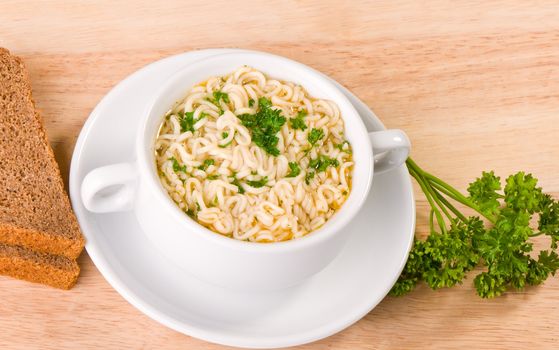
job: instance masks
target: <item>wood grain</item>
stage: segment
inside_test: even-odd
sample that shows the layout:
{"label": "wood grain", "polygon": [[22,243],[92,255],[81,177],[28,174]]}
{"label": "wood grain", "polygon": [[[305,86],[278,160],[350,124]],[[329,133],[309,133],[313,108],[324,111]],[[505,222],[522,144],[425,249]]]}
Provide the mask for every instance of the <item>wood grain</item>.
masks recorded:
{"label": "wood grain", "polygon": [[[237,47],[268,51],[304,62],[338,80],[370,105],[388,126],[406,129],[413,143],[413,156],[421,165],[462,189],[485,168],[504,175],[520,169],[535,173],[545,190],[559,196],[559,3],[555,1],[432,1],[428,2],[404,1],[345,2],[329,1],[255,1],[233,2],[216,0],[207,2],[166,1],[161,7],[150,1],[42,2],[31,3],[4,1],[0,4],[0,45],[23,57],[30,71],[35,98],[45,120],[48,133],[67,182],[69,161],[79,130],[96,103],[117,82],[151,61],[189,50],[214,47]],[[559,280],[556,276],[542,286],[485,301],[476,297],[469,279],[460,287],[434,292],[423,286],[404,298],[386,298],[376,309],[348,330],[300,349],[401,349],[418,348],[441,349],[550,349],[558,346]],[[125,349],[218,349],[223,348],[179,334],[155,323],[128,304],[110,287],[85,253],[79,260],[84,272],[77,287],[68,293],[0,277],[0,349]],[[416,188],[418,211],[417,234],[425,234],[427,206]]]}

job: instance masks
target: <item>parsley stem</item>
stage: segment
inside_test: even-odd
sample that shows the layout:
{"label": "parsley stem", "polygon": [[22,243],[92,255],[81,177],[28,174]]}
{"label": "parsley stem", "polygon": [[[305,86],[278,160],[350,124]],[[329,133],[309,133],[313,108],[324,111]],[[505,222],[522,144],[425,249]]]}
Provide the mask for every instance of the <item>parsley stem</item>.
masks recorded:
{"label": "parsley stem", "polygon": [[[423,170],[410,158],[405,161],[409,169],[414,169],[415,173],[418,174],[425,179],[431,185],[444,194],[458,202],[474,210],[481,215],[491,222],[495,224],[496,220],[493,216],[490,216],[482,212],[480,208],[468,198],[466,197],[450,185],[437,177]],[[449,207],[456,215],[456,212]],[[413,176],[415,177],[417,181],[417,177]]]}
{"label": "parsley stem", "polygon": [[441,193],[437,192],[436,192],[439,199],[442,203],[458,217],[462,222],[466,222],[467,220],[467,218],[447,200]]}
{"label": "parsley stem", "polygon": [[440,211],[437,207],[430,191],[427,189],[424,178],[418,173],[414,167],[410,167],[409,170],[410,174],[415,178],[420,187],[424,193],[432,209],[433,210],[442,233],[446,233],[446,224],[442,216]]}
{"label": "parsley stem", "polygon": [[450,222],[454,219],[446,209],[452,207],[452,209],[456,210],[447,200],[439,193],[432,187],[430,183],[423,178],[421,174],[416,171],[416,169],[411,169],[415,174],[416,181],[423,183],[424,187],[422,187],[422,190],[427,190],[433,200],[438,206],[449,220]]}
{"label": "parsley stem", "polygon": [[431,207],[429,218],[430,228],[430,232],[434,232],[434,211]]}

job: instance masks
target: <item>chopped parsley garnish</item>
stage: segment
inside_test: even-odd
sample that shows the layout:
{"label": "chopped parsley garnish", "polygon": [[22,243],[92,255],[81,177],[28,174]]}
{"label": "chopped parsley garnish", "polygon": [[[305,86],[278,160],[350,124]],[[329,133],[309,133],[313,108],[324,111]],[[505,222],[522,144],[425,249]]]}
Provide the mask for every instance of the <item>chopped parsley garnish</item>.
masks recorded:
{"label": "chopped parsley garnish", "polygon": [[249,107],[253,107],[255,102],[254,99],[250,98],[252,99],[249,99],[248,103]]}
{"label": "chopped parsley garnish", "polygon": [[209,166],[214,165],[215,161],[212,159],[207,159],[205,160],[204,160],[203,164],[197,168],[203,171],[207,171],[206,170]]}
{"label": "chopped parsley garnish", "polygon": [[201,209],[201,208],[198,202],[194,203],[196,204],[197,211],[200,211]]}
{"label": "chopped parsley garnish", "polygon": [[320,155],[316,158],[310,160],[309,164],[309,168],[313,168],[314,169],[318,172],[324,172],[329,166],[338,167],[339,163],[337,159],[328,157],[324,155]]}
{"label": "chopped parsley garnish", "polygon": [[289,120],[290,124],[293,129],[299,129],[304,131],[307,127],[304,121],[304,117],[308,114],[306,110],[302,110],[300,111],[299,111],[296,117]]}
{"label": "chopped parsley garnish", "polygon": [[308,142],[313,146],[320,140],[324,137],[324,132],[322,129],[318,129],[314,128],[309,132],[308,137]]}
{"label": "chopped parsley garnish", "polygon": [[229,141],[228,143],[221,145],[217,145],[221,148],[224,148],[228,146],[232,143],[233,140]]}
{"label": "chopped parsley garnish", "polygon": [[298,164],[294,162],[289,162],[288,165],[290,169],[290,172],[285,176],[288,177],[295,177],[299,175],[301,171],[301,170]]}
{"label": "chopped parsley garnish", "polygon": [[310,171],[306,173],[305,178],[305,182],[308,186],[309,185],[311,180],[314,178],[315,174],[315,172],[314,171]]}
{"label": "chopped parsley garnish", "polygon": [[192,218],[192,219],[197,220],[197,212],[196,212],[192,209],[189,208],[186,212],[186,214]]}
{"label": "chopped parsley garnish", "polygon": [[186,165],[181,166],[178,161],[175,157],[172,157],[168,159],[172,161],[173,172],[177,172],[181,171],[186,173]]}
{"label": "chopped parsley garnish", "polygon": [[220,91],[217,91],[213,92],[213,95],[216,103],[219,104],[220,100],[223,100],[223,102],[228,103],[230,102],[228,94]]}
{"label": "chopped parsley garnish", "polygon": [[189,131],[193,132],[195,131],[194,126],[196,123],[207,116],[206,113],[202,112],[197,120],[194,119],[194,112],[180,112],[178,113],[180,128],[181,126],[181,133],[183,133]]}
{"label": "chopped parsley garnish", "polygon": [[196,121],[194,119],[194,112],[189,112],[183,113],[185,112],[179,112],[178,115],[179,117],[179,121],[181,129],[181,133],[183,133],[189,131],[194,132],[194,125]]}
{"label": "chopped parsley garnish", "polygon": [[[336,145],[335,147],[341,151],[346,153],[351,154],[352,153],[349,142],[346,140],[341,143]],[[344,149],[344,146],[347,145],[347,149]]]}
{"label": "chopped parsley garnish", "polygon": [[206,178],[209,180],[215,180],[219,178],[219,175],[215,174],[211,175],[210,175]]}
{"label": "chopped parsley garnish", "polygon": [[268,181],[268,177],[266,176],[265,175],[262,179],[258,180],[250,181],[252,180],[247,180],[246,183],[250,186],[256,188],[260,188],[266,185]]}
{"label": "chopped parsley garnish", "polygon": [[281,110],[276,110],[271,108],[271,101],[263,97],[261,97],[258,102],[259,108],[256,114],[242,114],[238,116],[243,126],[247,127],[251,131],[252,137],[252,141],[257,145],[263,149],[269,154],[275,156],[279,156],[280,152],[277,146],[279,139],[276,135],[280,130],[286,121],[286,117],[281,116]]}
{"label": "chopped parsley garnish", "polygon": [[234,177],[232,182],[230,183],[232,184],[236,186],[237,186],[239,195],[240,194],[244,194],[245,192],[245,191],[240,182],[236,177]]}
{"label": "chopped parsley garnish", "polygon": [[[221,145],[217,145],[221,148],[224,148],[230,145],[233,141],[233,139],[231,139],[228,143]],[[229,133],[227,132],[223,132],[222,134],[222,138],[224,139],[228,137],[229,135]]]}

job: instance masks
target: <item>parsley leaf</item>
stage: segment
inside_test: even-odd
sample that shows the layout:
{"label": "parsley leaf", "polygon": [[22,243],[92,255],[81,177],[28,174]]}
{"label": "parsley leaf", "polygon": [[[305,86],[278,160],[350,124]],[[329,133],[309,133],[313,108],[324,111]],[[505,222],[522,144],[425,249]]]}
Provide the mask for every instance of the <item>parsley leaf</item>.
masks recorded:
{"label": "parsley leaf", "polygon": [[498,199],[502,197],[502,196],[496,192],[501,190],[500,178],[495,176],[493,171],[489,172],[483,172],[481,177],[469,185],[468,190],[470,197],[480,208],[483,212],[490,215],[495,214],[499,211],[499,207],[500,205]]}
{"label": "parsley leaf", "polygon": [[168,159],[172,161],[172,167],[174,172],[179,172],[179,171],[187,173],[186,172],[186,165],[183,165],[181,166],[177,159],[174,157],[172,157]]}
{"label": "parsley leaf", "polygon": [[240,194],[244,194],[245,192],[245,191],[240,182],[236,177],[233,177],[233,181],[232,179],[231,184],[236,185],[238,189],[238,193]]}
{"label": "parsley leaf", "polygon": [[329,166],[338,167],[339,163],[337,159],[328,157],[329,156],[324,155],[320,155],[316,158],[310,160],[309,164],[309,168],[317,169],[315,170],[318,172],[324,172]]}
{"label": "parsley leaf", "polygon": [[281,116],[281,110],[271,109],[271,101],[263,97],[258,100],[259,108],[256,114],[242,114],[237,116],[241,121],[242,125],[246,127],[251,131],[252,137],[252,141],[271,155],[276,156],[280,154],[279,150],[277,146],[279,139],[276,135],[280,130],[286,121],[285,117]]}
{"label": "parsley leaf", "polygon": [[540,204],[538,226],[538,230],[551,238],[551,248],[556,249],[557,247],[557,241],[559,241],[559,202],[552,199],[550,195],[546,194],[542,194],[540,200]]}
{"label": "parsley leaf", "polygon": [[[345,140],[341,143],[334,146],[341,151],[346,153],[348,154],[352,154],[351,146],[349,142],[346,140]],[[347,148],[346,146],[347,144]]]}
{"label": "parsley leaf", "polygon": [[308,171],[305,176],[305,182],[308,186],[309,185],[311,180],[315,177],[315,172],[313,171]]}
{"label": "parsley leaf", "polygon": [[247,180],[246,183],[250,186],[256,188],[260,188],[264,186],[268,183],[268,178],[269,177],[265,176],[259,180],[253,180],[255,181]]}
{"label": "parsley leaf", "polygon": [[187,215],[192,218],[192,219],[197,220],[197,212],[192,209],[189,208],[186,212]]}
{"label": "parsley leaf", "polygon": [[322,129],[318,129],[314,128],[309,132],[308,137],[308,142],[313,146],[320,140],[324,137],[324,132]]}
{"label": "parsley leaf", "polygon": [[206,178],[209,180],[215,180],[219,178],[219,175],[215,174],[211,175],[210,175]]}
{"label": "parsley leaf", "polygon": [[299,129],[304,131],[307,127],[305,123],[303,118],[307,115],[307,111],[305,110],[301,110],[297,115],[295,118],[291,118],[289,121],[292,128],[296,130]]}
{"label": "parsley leaf", "polygon": [[219,104],[220,100],[224,101],[222,102],[228,103],[230,102],[228,94],[220,91],[215,91],[214,93],[213,91],[213,96],[216,103]]}
{"label": "parsley leaf", "polygon": [[288,165],[290,169],[290,172],[285,176],[288,177],[295,177],[299,175],[301,171],[301,170],[298,164],[294,162],[289,162]]}
{"label": "parsley leaf", "polygon": [[229,133],[227,132],[222,132],[222,138],[224,139],[228,137]]}
{"label": "parsley leaf", "polygon": [[249,107],[253,108],[251,107],[253,107],[255,102],[254,99],[250,98],[248,102]]}
{"label": "parsley leaf", "polygon": [[189,131],[194,132],[194,125],[196,122],[194,119],[194,112],[189,112],[183,113],[185,112],[179,112],[178,114],[179,118],[179,122],[181,129],[181,133],[183,133]]}
{"label": "parsley leaf", "polygon": [[204,160],[203,164],[198,167],[198,169],[203,170],[201,171],[206,171],[209,166],[214,165],[215,161],[212,159],[208,159]]}
{"label": "parsley leaf", "polygon": [[218,147],[222,148],[226,148],[228,146],[232,143],[233,139],[227,143],[222,145],[218,145]]}

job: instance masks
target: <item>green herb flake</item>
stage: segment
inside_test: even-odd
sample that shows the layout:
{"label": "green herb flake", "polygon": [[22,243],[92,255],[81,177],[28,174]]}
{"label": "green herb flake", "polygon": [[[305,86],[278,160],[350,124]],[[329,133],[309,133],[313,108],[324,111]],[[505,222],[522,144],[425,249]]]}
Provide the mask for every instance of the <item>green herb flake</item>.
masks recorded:
{"label": "green herb flake", "polygon": [[225,139],[229,136],[229,133],[227,132],[222,132],[222,138]]}
{"label": "green herb flake", "polygon": [[[348,154],[352,154],[352,151],[349,142],[346,140],[345,140],[341,143],[334,146],[341,151],[346,153]],[[344,146],[347,145],[347,148]]]}
{"label": "green herb flake", "polygon": [[308,186],[309,185],[311,180],[315,177],[315,172],[313,171],[308,171],[305,176],[305,182]]}
{"label": "green herb flake", "polygon": [[218,147],[223,148],[225,148],[231,144],[233,140],[232,140],[228,142],[227,143],[222,145],[218,145]]}
{"label": "green herb flake", "polygon": [[259,180],[253,180],[255,181],[247,180],[246,183],[250,186],[256,188],[260,188],[264,186],[268,183],[268,178],[269,177],[265,176]]}
{"label": "green herb flake", "polygon": [[194,125],[196,122],[194,119],[194,112],[180,112],[178,113],[180,128],[181,126],[181,133],[183,133],[189,131],[194,132]]}
{"label": "green herb flake", "polygon": [[258,100],[259,108],[256,114],[242,114],[238,116],[243,126],[247,127],[251,131],[252,137],[252,141],[258,146],[265,150],[269,154],[277,157],[280,153],[277,147],[279,139],[276,135],[285,123],[287,119],[281,115],[281,110],[271,109],[271,101],[263,97]]}
{"label": "green herb flake", "polygon": [[208,167],[215,164],[215,161],[212,159],[208,159],[204,160],[203,164],[198,167],[198,169],[203,170],[201,171],[206,171]]}
{"label": "green herb flake", "polygon": [[254,99],[250,98],[252,99],[249,99],[248,104],[248,106],[252,108],[253,107],[255,102]]}
{"label": "green herb flake", "polygon": [[182,172],[186,173],[186,165],[183,165],[181,166],[177,159],[174,157],[172,157],[168,159],[171,161],[172,161],[172,167],[174,172]]}
{"label": "green herb flake", "polygon": [[301,170],[298,164],[294,162],[289,162],[288,165],[290,169],[290,172],[285,176],[288,177],[295,177],[299,175],[301,171]]}
{"label": "green herb flake", "polygon": [[210,175],[206,178],[209,180],[215,180],[219,178],[219,175],[215,174],[211,175]]}
{"label": "green herb flake", "polygon": [[230,103],[229,97],[228,94],[220,91],[215,91],[214,93],[213,91],[213,96],[216,103],[219,104],[220,100],[221,100],[226,103]]}
{"label": "green herb flake", "polygon": [[239,195],[240,194],[244,194],[245,192],[245,191],[239,180],[235,177],[233,177],[233,181],[232,179],[231,184],[237,186]]}
{"label": "green herb flake", "polygon": [[195,220],[197,220],[197,212],[196,212],[192,209],[189,208],[186,212],[186,214],[190,217]]}
{"label": "green herb flake", "polygon": [[337,159],[328,157],[328,156],[323,155],[319,155],[317,158],[313,159],[309,162],[309,168],[313,168],[314,169],[318,172],[322,172],[326,171],[327,168],[331,166],[334,167],[338,167],[339,163]]}
{"label": "green herb flake", "polygon": [[320,140],[324,138],[324,132],[322,129],[318,129],[314,128],[309,132],[308,137],[308,142],[313,146]]}
{"label": "green herb flake", "polygon": [[298,129],[303,131],[307,129],[307,127],[305,123],[304,118],[307,114],[307,110],[302,110],[300,111],[299,111],[296,117],[289,120],[290,124],[291,127],[296,130]]}

